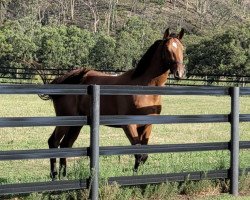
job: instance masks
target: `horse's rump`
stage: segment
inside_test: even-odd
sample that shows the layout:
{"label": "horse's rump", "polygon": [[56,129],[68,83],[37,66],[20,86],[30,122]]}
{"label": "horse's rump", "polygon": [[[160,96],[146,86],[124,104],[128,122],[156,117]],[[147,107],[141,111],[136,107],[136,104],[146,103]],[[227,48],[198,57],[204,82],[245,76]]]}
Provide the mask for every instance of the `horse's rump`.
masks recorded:
{"label": "horse's rump", "polygon": [[78,68],[80,69],[76,69],[69,72],[64,75],[54,79],[50,84],[79,84],[81,81],[83,77],[89,70],[90,69],[82,68]]}

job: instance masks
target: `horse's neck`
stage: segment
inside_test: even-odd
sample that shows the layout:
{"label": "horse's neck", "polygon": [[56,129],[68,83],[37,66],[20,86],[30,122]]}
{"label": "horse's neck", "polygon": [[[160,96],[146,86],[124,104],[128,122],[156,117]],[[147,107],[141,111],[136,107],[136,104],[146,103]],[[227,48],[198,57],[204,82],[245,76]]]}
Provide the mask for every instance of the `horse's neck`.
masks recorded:
{"label": "horse's neck", "polygon": [[157,52],[153,57],[151,61],[150,65],[143,76],[141,78],[145,80],[147,82],[146,85],[153,86],[161,86],[165,85],[166,82],[169,75],[169,70],[164,70],[163,68],[164,66],[162,62],[163,62],[161,57],[161,53],[162,52],[158,51]]}
{"label": "horse's neck", "polygon": [[148,85],[151,86],[164,86],[167,81],[169,73],[170,72],[166,72],[164,73],[159,76],[152,79],[151,80]]}

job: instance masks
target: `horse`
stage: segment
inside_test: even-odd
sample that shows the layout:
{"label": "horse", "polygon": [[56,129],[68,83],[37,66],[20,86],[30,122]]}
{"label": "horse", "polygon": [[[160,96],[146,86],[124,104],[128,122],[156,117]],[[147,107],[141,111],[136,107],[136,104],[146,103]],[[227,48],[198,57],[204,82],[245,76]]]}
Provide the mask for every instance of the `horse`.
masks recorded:
{"label": "horse", "polygon": [[[53,80],[50,84],[78,84],[117,85],[129,85],[152,86],[164,86],[170,73],[177,79],[181,79],[185,74],[185,66],[183,62],[183,54],[184,48],[182,43],[182,39],[184,35],[184,28],[178,34],[170,33],[169,28],[164,33],[163,39],[155,41],[141,58],[136,67],[117,76],[113,76],[102,72],[83,68],[73,70]],[[100,115],[159,115],[161,111],[161,95],[133,95],[123,96],[113,95],[111,96],[101,96],[100,105]],[[50,95],[49,97],[53,102],[55,112],[57,116],[78,116],[89,115],[89,97],[86,95]],[[80,133],[82,126],[63,127],[57,126],[48,140],[49,148],[71,148]],[[152,128],[152,124],[146,124],[142,125],[136,124],[116,126],[123,129],[132,146],[133,145],[146,145],[148,144]],[[135,154],[134,172],[137,172],[139,165],[145,163],[148,157],[148,154]],[[53,180],[57,179],[58,174],[56,166],[56,158],[50,158],[50,175]],[[60,158],[59,175],[66,176],[66,158]]]}

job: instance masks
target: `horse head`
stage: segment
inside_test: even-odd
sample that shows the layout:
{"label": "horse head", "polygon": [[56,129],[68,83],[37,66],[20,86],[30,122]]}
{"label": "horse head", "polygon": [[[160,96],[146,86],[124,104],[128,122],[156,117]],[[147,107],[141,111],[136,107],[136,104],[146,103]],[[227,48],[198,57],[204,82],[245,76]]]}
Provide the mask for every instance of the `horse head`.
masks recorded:
{"label": "horse head", "polygon": [[170,71],[174,76],[176,79],[180,79],[184,77],[185,73],[185,66],[183,62],[183,53],[184,49],[183,45],[181,41],[184,35],[184,29],[181,29],[180,33],[178,35],[174,34],[170,34],[169,29],[170,28],[166,29],[166,30],[164,34],[163,41],[163,45],[162,56],[164,68],[170,69]]}

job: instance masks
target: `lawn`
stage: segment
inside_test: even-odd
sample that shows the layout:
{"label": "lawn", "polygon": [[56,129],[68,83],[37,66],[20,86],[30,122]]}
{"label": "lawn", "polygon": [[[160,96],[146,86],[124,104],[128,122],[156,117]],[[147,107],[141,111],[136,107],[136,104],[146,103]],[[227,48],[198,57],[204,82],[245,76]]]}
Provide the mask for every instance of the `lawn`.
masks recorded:
{"label": "lawn", "polygon": [[[151,154],[146,164],[140,167],[138,174],[152,174],[176,172],[203,171],[218,169],[225,169],[229,167],[229,151],[211,151],[209,152],[201,152],[157,154]],[[206,124],[190,124],[154,125],[151,137],[149,144],[171,144],[213,142],[222,142],[230,140],[230,123],[208,123]],[[186,198],[190,195],[198,199],[206,196],[206,194],[213,195],[228,189],[225,182],[225,186],[215,181],[206,181],[203,183],[190,183],[183,188],[176,183],[157,186],[148,186],[141,195],[141,188],[127,188],[111,187],[107,186],[103,187],[101,199],[112,199],[110,191],[117,191],[116,195],[113,199],[119,199],[119,194],[124,199],[164,199],[166,197],[152,196],[153,193],[166,192],[174,193],[174,198]],[[163,109],[162,114],[166,115],[207,114],[226,114],[230,113],[230,97],[226,96],[163,96]],[[48,149],[47,140],[55,127],[30,127],[26,128],[0,128],[0,150],[27,149]],[[0,95],[0,117],[20,117],[43,116],[54,116],[53,105],[51,101],[44,101],[35,95]],[[0,169],[0,184],[39,181],[49,181],[49,159],[42,160],[33,160],[11,161],[1,162]],[[129,155],[123,156],[103,156],[100,160],[100,177],[105,178],[111,176],[116,176],[133,175],[132,169],[134,161],[134,157]],[[100,146],[126,145],[130,145],[122,130],[102,126],[100,130]],[[89,158],[69,158],[68,179],[74,179],[89,176]],[[89,127],[83,127],[81,133],[73,147],[89,146]],[[240,136],[241,140],[250,141],[250,123],[240,123]],[[249,150],[243,150],[240,154],[240,164],[241,168],[245,168],[250,167],[250,157]],[[250,97],[240,97],[240,112],[245,114],[250,113]],[[42,194],[34,194],[19,198],[30,199],[44,199],[49,198],[47,192],[46,195]],[[248,179],[244,180],[244,186],[241,185],[241,194],[247,194],[250,189],[250,184]],[[231,199],[230,195],[220,196],[224,199]],[[78,194],[73,194],[72,198],[79,199]],[[178,196],[180,192],[187,195],[184,196]],[[63,195],[67,197],[67,193],[62,193],[60,199]],[[84,191],[80,194],[83,199]],[[201,191],[202,194],[194,191]],[[246,196],[241,199],[249,198]]]}

